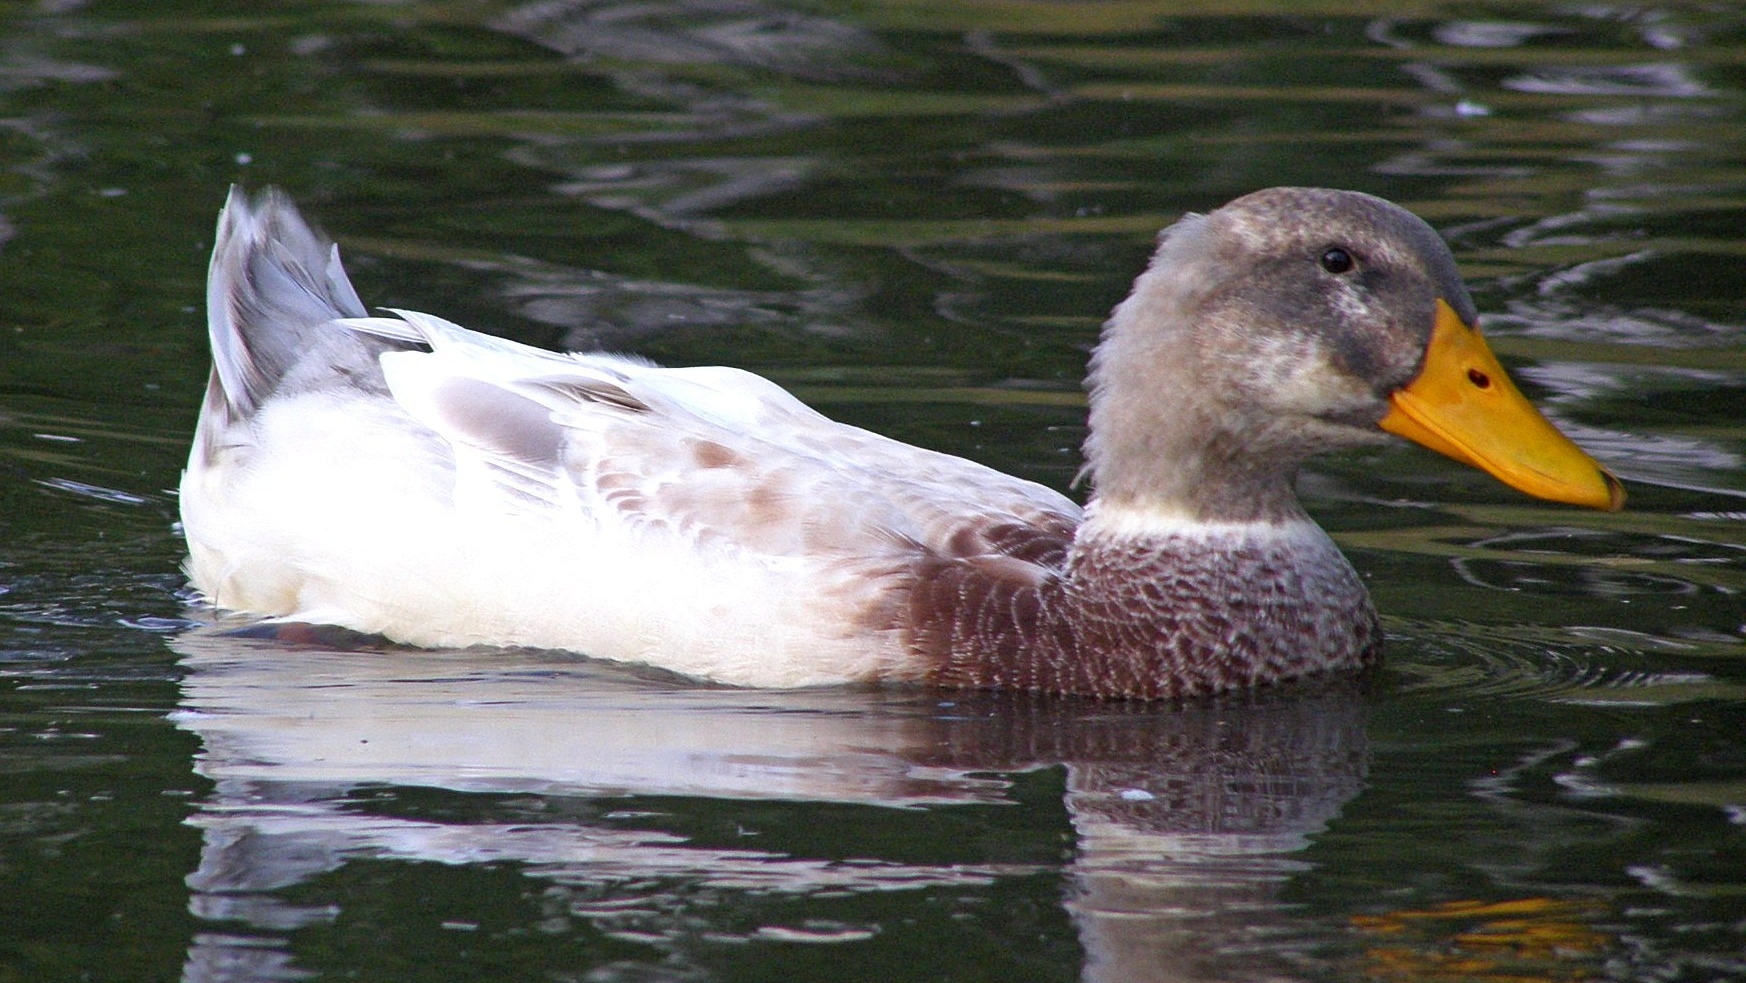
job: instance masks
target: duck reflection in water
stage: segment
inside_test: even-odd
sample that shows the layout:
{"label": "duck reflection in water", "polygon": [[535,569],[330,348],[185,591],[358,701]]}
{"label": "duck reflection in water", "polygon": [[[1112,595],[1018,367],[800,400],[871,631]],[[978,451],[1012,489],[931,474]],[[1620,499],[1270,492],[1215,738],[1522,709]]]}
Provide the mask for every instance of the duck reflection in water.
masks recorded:
{"label": "duck reflection in water", "polygon": [[[707,688],[553,653],[356,651],[309,646],[286,658],[286,645],[199,628],[175,641],[186,672],[177,723],[203,742],[196,768],[215,788],[189,821],[203,832],[202,860],[188,880],[198,916],[255,932],[247,941],[216,931],[196,937],[183,976],[192,983],[298,977],[293,933],[343,917],[339,902],[321,899],[318,879],[358,860],[520,865],[524,877],[559,890],[646,896],[633,904],[572,904],[563,917],[658,948],[667,968],[701,972],[722,956],[718,940],[740,929],[720,907],[695,902],[696,892],[827,898],[929,888],[981,892],[1003,880],[1061,875],[1064,907],[1083,950],[1083,978],[1098,981],[1290,978],[1311,931],[1297,928],[1277,892],[1306,863],[1296,856],[1362,787],[1367,759],[1362,701],[1352,680],[1172,704],[1116,703],[1018,694],[843,690],[755,691]],[[664,828],[673,814],[753,801],[784,804],[786,823],[840,822],[842,805],[898,810],[936,857],[943,842],[957,855],[936,863],[905,856],[810,857],[752,833],[728,850]],[[964,808],[1018,803],[1045,831],[1015,848],[954,840]],[[361,809],[360,798],[385,788],[443,790],[462,797],[451,822],[388,795]],[[831,940],[851,941],[902,926],[841,925]],[[665,797],[664,819],[633,812],[644,797]],[[1061,795],[1065,815],[1036,803],[1035,789]],[[770,926],[753,940],[818,932]]]}

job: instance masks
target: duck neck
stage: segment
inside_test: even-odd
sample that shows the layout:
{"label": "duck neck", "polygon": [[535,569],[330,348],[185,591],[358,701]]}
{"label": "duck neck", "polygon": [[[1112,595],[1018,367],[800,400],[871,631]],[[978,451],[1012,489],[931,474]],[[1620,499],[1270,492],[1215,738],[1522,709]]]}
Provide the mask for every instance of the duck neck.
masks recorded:
{"label": "duck neck", "polygon": [[[1093,406],[1085,452],[1094,501],[1107,516],[1150,517],[1163,523],[1290,523],[1309,520],[1293,489],[1301,457],[1278,451],[1264,421],[1245,427],[1216,405],[1188,396],[1165,404],[1103,399]],[[1269,454],[1256,452],[1272,443]]]}
{"label": "duck neck", "polygon": [[1090,404],[1083,476],[1089,478],[1095,498],[1110,512],[1153,515],[1189,522],[1290,522],[1306,518],[1292,488],[1298,467],[1315,450],[1299,427],[1255,410],[1244,393],[1257,384],[1245,367],[1227,363],[1219,346],[1197,342],[1188,327],[1179,322],[1181,304],[1193,307],[1206,284],[1169,264],[1156,264],[1136,281],[1134,293],[1114,310],[1089,367]]}

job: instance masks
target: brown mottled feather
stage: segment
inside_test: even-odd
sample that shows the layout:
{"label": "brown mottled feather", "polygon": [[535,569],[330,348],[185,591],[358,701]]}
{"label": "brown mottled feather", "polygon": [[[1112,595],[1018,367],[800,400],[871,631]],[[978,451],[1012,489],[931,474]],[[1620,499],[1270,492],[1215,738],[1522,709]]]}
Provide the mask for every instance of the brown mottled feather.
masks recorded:
{"label": "brown mottled feather", "polygon": [[929,680],[940,685],[989,689],[1019,689],[1109,697],[1162,698],[1213,692],[1375,662],[1382,641],[1374,611],[1354,572],[1331,546],[1321,554],[1251,542],[1210,543],[1200,536],[1136,545],[1102,542],[1072,546],[1070,538],[1035,531],[1033,537],[1010,535],[1006,543],[1039,556],[1067,555],[1066,564],[1042,579],[1032,566],[1005,552],[967,556],[932,554],[916,562],[910,573],[907,596],[894,624],[933,665]]}

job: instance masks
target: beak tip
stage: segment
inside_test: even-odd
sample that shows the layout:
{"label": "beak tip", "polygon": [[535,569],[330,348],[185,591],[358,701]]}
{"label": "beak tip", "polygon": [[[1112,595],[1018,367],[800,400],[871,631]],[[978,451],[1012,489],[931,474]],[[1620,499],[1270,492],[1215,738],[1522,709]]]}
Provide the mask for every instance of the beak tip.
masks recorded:
{"label": "beak tip", "polygon": [[1610,512],[1617,512],[1623,510],[1626,500],[1626,493],[1622,484],[1613,474],[1603,468],[1600,473],[1607,490],[1608,500],[1604,510]]}

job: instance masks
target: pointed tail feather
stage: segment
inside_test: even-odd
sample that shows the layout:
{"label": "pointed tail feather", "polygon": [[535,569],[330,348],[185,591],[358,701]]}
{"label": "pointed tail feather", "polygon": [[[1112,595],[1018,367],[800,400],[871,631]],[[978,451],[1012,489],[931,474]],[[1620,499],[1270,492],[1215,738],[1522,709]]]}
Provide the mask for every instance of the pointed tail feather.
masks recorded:
{"label": "pointed tail feather", "polygon": [[363,336],[330,324],[336,319],[363,316],[367,313],[342,268],[337,247],[307,224],[286,195],[275,189],[267,189],[251,200],[243,190],[233,186],[218,222],[208,281],[208,318],[215,374],[208,395],[208,412],[221,409],[229,420],[246,419],[270,394],[287,391],[307,391],[339,385],[386,391],[377,358],[383,352],[407,346],[383,339]]}

